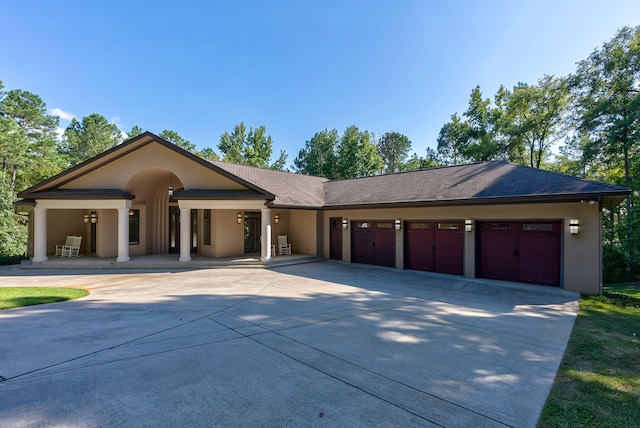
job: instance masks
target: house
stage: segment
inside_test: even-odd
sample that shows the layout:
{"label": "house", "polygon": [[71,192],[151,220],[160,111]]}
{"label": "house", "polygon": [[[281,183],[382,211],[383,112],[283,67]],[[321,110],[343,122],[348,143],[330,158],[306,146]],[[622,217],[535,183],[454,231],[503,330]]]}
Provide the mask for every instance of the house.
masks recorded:
{"label": "house", "polygon": [[347,180],[330,181],[322,178],[205,160],[147,132],[19,193],[19,206],[30,208],[32,263],[46,262],[67,235],[84,236],[82,252],[126,264],[134,256],[175,253],[181,263],[191,260],[191,253],[218,259],[259,252],[262,261],[269,261],[278,235],[287,235],[295,253],[353,262],[458,275],[555,286],[583,293],[596,294],[601,291],[602,207],[618,206],[630,193],[629,189],[503,162],[487,162]]}

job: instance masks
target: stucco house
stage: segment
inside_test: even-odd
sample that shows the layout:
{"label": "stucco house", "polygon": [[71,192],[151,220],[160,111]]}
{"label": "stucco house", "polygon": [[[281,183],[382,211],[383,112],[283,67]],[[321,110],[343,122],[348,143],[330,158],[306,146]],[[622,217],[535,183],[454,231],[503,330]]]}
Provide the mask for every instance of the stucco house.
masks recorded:
{"label": "stucco house", "polygon": [[487,162],[347,180],[330,181],[322,178],[204,160],[148,132],[19,193],[18,205],[30,211],[32,264],[46,262],[68,235],[84,236],[81,252],[126,263],[140,255],[175,253],[180,262],[188,262],[195,252],[201,257],[222,258],[258,253],[262,261],[269,261],[278,235],[286,235],[294,253],[312,255],[354,263],[363,263],[473,277],[548,285],[593,295],[601,292],[601,208],[619,205],[630,193],[629,189],[503,162]]}

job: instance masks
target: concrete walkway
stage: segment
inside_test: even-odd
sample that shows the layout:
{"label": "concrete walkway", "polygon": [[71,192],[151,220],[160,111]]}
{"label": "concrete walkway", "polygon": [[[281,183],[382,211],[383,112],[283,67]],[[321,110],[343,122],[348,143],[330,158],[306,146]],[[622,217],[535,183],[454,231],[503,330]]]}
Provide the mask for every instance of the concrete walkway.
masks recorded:
{"label": "concrete walkway", "polygon": [[71,286],[89,288],[90,296],[74,301],[0,311],[0,394],[0,426],[156,427],[193,426],[281,427],[334,426],[354,427],[441,426],[450,427],[535,426],[560,362],[576,315],[578,295],[553,288],[477,280],[327,261],[272,269],[223,269],[180,271],[116,272],[25,271],[15,267],[0,268],[1,286]]}

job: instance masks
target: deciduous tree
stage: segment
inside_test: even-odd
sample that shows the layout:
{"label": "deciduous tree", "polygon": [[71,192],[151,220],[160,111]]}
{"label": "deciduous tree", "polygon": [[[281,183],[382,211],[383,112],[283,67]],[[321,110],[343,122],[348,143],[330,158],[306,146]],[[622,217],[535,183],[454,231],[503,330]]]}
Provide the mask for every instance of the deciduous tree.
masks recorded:
{"label": "deciduous tree", "polygon": [[221,135],[218,148],[222,154],[222,160],[226,162],[236,163],[261,168],[267,168],[277,170],[283,170],[286,163],[287,154],[282,150],[276,162],[270,163],[273,150],[273,142],[271,136],[266,133],[266,127],[250,128],[248,134],[243,121],[240,124],[236,125],[231,133],[226,132]]}
{"label": "deciduous tree", "polygon": [[376,149],[376,145],[371,142],[369,131],[361,131],[355,126],[350,126],[344,132],[338,144],[336,168],[338,178],[352,178],[369,176],[374,175],[383,169],[383,161]]}
{"label": "deciduous tree", "polygon": [[301,149],[298,155],[294,161],[294,163],[299,173],[333,179],[337,178],[336,163],[337,156],[336,155],[339,138],[338,131],[334,129],[330,131],[326,129],[318,132],[309,140],[305,143],[305,147]]}

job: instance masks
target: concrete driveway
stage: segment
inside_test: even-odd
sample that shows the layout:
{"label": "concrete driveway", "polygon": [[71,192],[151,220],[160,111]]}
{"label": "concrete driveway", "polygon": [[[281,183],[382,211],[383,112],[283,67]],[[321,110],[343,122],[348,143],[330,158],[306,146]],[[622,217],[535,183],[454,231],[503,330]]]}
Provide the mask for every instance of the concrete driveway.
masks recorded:
{"label": "concrete driveway", "polygon": [[161,272],[115,272],[23,271],[16,267],[0,268],[0,286],[32,285],[81,287],[90,289],[90,296],[74,301],[0,311],[0,426],[22,427],[39,426],[117,427],[124,426],[268,426],[272,427],[333,426],[444,426],[448,427],[535,426],[562,357],[575,318],[578,295],[551,288],[454,277],[326,261],[274,269],[222,269]]}

